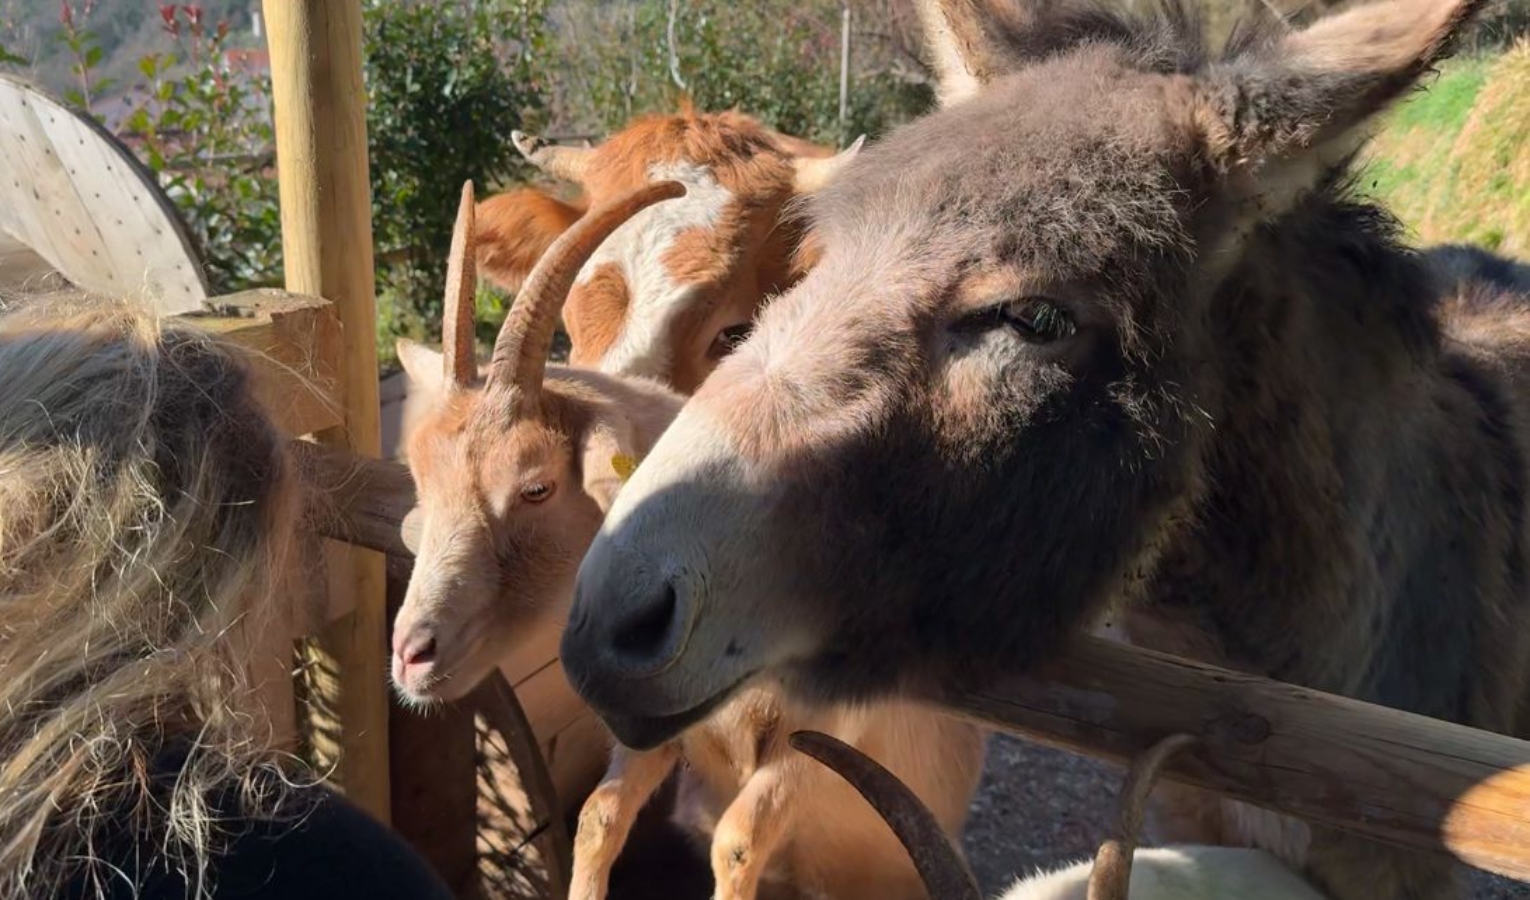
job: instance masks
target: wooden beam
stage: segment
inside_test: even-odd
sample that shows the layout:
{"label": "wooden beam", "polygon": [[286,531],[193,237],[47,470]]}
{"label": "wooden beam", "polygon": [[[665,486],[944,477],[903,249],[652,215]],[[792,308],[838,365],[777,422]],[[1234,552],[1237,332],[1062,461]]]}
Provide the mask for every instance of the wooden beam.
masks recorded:
{"label": "wooden beam", "polygon": [[1169,733],[1186,732],[1201,737],[1204,748],[1180,755],[1162,777],[1409,849],[1451,853],[1471,865],[1515,879],[1530,880],[1530,743],[1512,738],[1173,657],[1090,638],[1029,677],[1013,677],[978,692],[953,692],[936,699],[969,717],[1040,742],[1124,762]]}
{"label": "wooden beam", "polygon": [[249,351],[248,359],[254,372],[253,392],[279,427],[289,434],[307,434],[334,428],[342,424],[341,410],[337,401],[337,366],[343,350],[339,321],[330,303],[320,298],[274,290],[255,290],[213,299],[211,311],[181,315],[178,319],[217,334],[227,342]]}
{"label": "wooden beam", "polygon": [[[344,333],[344,351],[339,370],[344,426],[320,434],[321,442],[375,458],[379,451],[378,377],[375,344],[376,313],[362,56],[361,0],[263,0],[263,10],[268,26],[287,289],[332,299]],[[329,673],[310,683],[316,709],[332,709],[338,716],[339,749],[338,778],[346,794],[385,823],[390,817],[385,587],[383,556],[352,545],[337,545],[331,556],[334,588],[353,591],[352,612],[320,635],[311,671]]]}
{"label": "wooden beam", "polygon": [[307,488],[306,526],[314,533],[386,554],[411,559],[418,539],[418,523],[411,515],[416,505],[414,484],[407,467],[399,463],[359,457],[346,451],[305,441],[294,441],[291,445],[291,455]]}

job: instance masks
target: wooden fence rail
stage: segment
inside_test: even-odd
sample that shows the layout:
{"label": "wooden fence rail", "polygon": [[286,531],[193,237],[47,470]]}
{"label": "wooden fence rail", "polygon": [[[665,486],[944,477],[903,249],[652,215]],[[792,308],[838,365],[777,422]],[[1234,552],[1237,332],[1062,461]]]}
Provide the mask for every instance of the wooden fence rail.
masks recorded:
{"label": "wooden fence rail", "polygon": [[1530,880],[1530,742],[1089,637],[1032,675],[1012,677],[980,691],[952,692],[934,699],[972,718],[1044,743],[1123,762],[1170,733],[1185,732],[1201,738],[1201,748],[1179,755],[1162,777],[1406,848],[1451,853],[1471,865],[1516,879]]}

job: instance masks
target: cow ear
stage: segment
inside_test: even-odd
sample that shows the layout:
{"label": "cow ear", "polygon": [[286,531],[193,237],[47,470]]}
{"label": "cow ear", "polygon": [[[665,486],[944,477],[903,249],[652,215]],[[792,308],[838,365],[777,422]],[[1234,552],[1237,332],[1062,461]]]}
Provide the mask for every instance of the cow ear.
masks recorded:
{"label": "cow ear", "polygon": [[582,215],[582,209],[534,189],[519,189],[490,197],[478,203],[475,214],[478,269],[484,278],[502,289],[513,293],[518,291],[527,276],[552,243]]}

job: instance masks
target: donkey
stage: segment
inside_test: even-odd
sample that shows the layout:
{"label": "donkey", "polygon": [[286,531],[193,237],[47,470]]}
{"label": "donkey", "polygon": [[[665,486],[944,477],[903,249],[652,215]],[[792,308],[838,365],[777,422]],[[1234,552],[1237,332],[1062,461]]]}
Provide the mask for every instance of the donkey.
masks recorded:
{"label": "donkey", "polygon": [[[1502,733],[1525,734],[1530,643],[1526,582],[1530,299],[1486,283],[1455,293],[1400,241],[1394,219],[1349,191],[1348,167],[1372,119],[1443,58],[1482,0],[1387,0],[1339,13],[1296,31],[1246,31],[1211,59],[1190,16],[1175,7],[1143,21],[1065,0],[923,0],[942,108],[866,149],[809,206],[823,258],[796,288],[767,307],[753,335],[703,384],[618,497],[583,563],[561,657],[576,688],[629,746],[649,747],[699,719],[765,671],[803,698],[846,700],[976,681],[1033,665],[1110,614],[1136,644]],[[1268,847],[1339,900],[1451,897],[1458,871],[1451,859],[1392,851],[1351,836],[1182,790],[1157,824],[1157,840]]]}
{"label": "donkey", "polygon": [[[437,397],[432,411],[411,436],[409,459],[424,513],[415,569],[395,625],[393,680],[406,699],[422,703],[461,698],[504,658],[534,619],[563,619],[572,601],[574,570],[623,478],[681,407],[681,397],[648,380],[545,365],[545,356],[563,296],[600,239],[647,205],[682,192],[677,182],[658,182],[590,212],[555,243],[531,274],[499,337],[485,384],[476,383],[472,344],[473,202],[469,183],[460,208],[446,301],[446,340],[439,356],[416,346],[406,356],[414,379]],[[763,881],[802,896],[922,898],[921,881],[892,836],[844,784],[789,750],[786,736],[800,727],[832,733],[875,756],[907,780],[951,835],[959,833],[981,772],[986,732],[935,710],[901,701],[805,708],[789,702],[772,686],[761,683],[738,695],[678,738],[646,753],[615,749],[606,777],[580,810],[572,879],[575,900],[604,898],[611,870],[641,809],[682,761],[676,819],[708,842],[718,898],[750,900]]]}
{"label": "donkey", "polygon": [[571,364],[617,374],[646,375],[689,394],[749,332],[756,312],[768,299],[793,285],[812,263],[811,250],[804,250],[802,227],[788,214],[791,203],[822,188],[860,149],[863,138],[840,152],[779,133],[740,112],[701,113],[687,105],[676,114],[640,116],[596,147],[559,146],[517,131],[511,137],[523,156],[549,176],[579,186],[585,196],[572,204],[536,189],[525,188],[489,197],[478,206],[478,260],[487,280],[513,292],[553,240],[578,219],[586,203],[601,203],[655,180],[677,180],[688,188],[684,197],[640,213],[607,240],[581,273],[566,302],[564,320],[572,342]]}
{"label": "donkey", "polygon": [[[1094,859],[1017,880],[1002,896],[1001,900],[1284,900],[1326,900],[1317,890],[1268,852],[1256,849],[1198,846],[1137,849],[1147,798],[1165,761],[1196,742],[1192,736],[1179,734],[1166,737],[1133,760],[1122,789],[1115,835],[1103,842]],[[931,895],[946,900],[982,900],[975,880],[959,853],[935,823],[933,815],[903,783],[874,760],[827,735],[803,731],[791,736],[790,744],[844,777],[874,807],[908,850]]]}

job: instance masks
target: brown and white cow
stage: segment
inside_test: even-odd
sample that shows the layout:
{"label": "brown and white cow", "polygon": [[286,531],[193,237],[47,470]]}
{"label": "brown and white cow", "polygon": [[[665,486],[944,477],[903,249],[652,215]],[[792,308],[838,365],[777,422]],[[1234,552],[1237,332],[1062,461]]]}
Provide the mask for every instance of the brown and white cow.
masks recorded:
{"label": "brown and white cow", "polygon": [[571,364],[610,373],[653,378],[690,394],[748,331],[765,300],[795,284],[812,260],[801,250],[802,226],[789,215],[791,202],[819,189],[860,149],[860,140],[840,154],[766,128],[753,118],[737,112],[699,113],[687,107],[678,113],[638,118],[595,148],[556,146],[517,132],[511,137],[525,156],[548,174],[579,186],[583,197],[571,203],[530,187],[490,197],[479,205],[479,265],[487,280],[514,292],[550,243],[580,216],[587,204],[600,204],[654,180],[675,180],[687,188],[683,199],[646,210],[611,236],[586,265],[567,302],[563,319],[572,343]]}
{"label": "brown and white cow", "polygon": [[[811,223],[824,255],[799,285],[767,308],[755,333],[702,385],[617,498],[582,566],[562,659],[577,688],[623,740],[640,747],[664,740],[767,672],[803,695],[842,700],[1032,667],[1113,610],[1137,644],[1505,734],[1530,732],[1530,300],[1497,283],[1451,289],[1401,240],[1394,219],[1352,189],[1349,165],[1371,122],[1445,55],[1484,0],[1388,0],[1355,7],[1302,29],[1249,33],[1212,55],[1184,8],[1139,19],[1073,0],[924,0],[944,107],[880,140],[812,201]],[[1452,897],[1456,871],[1449,857],[1397,852],[1321,827],[1202,796],[1188,798],[1175,840],[1250,844],[1277,852],[1338,900]]]}

